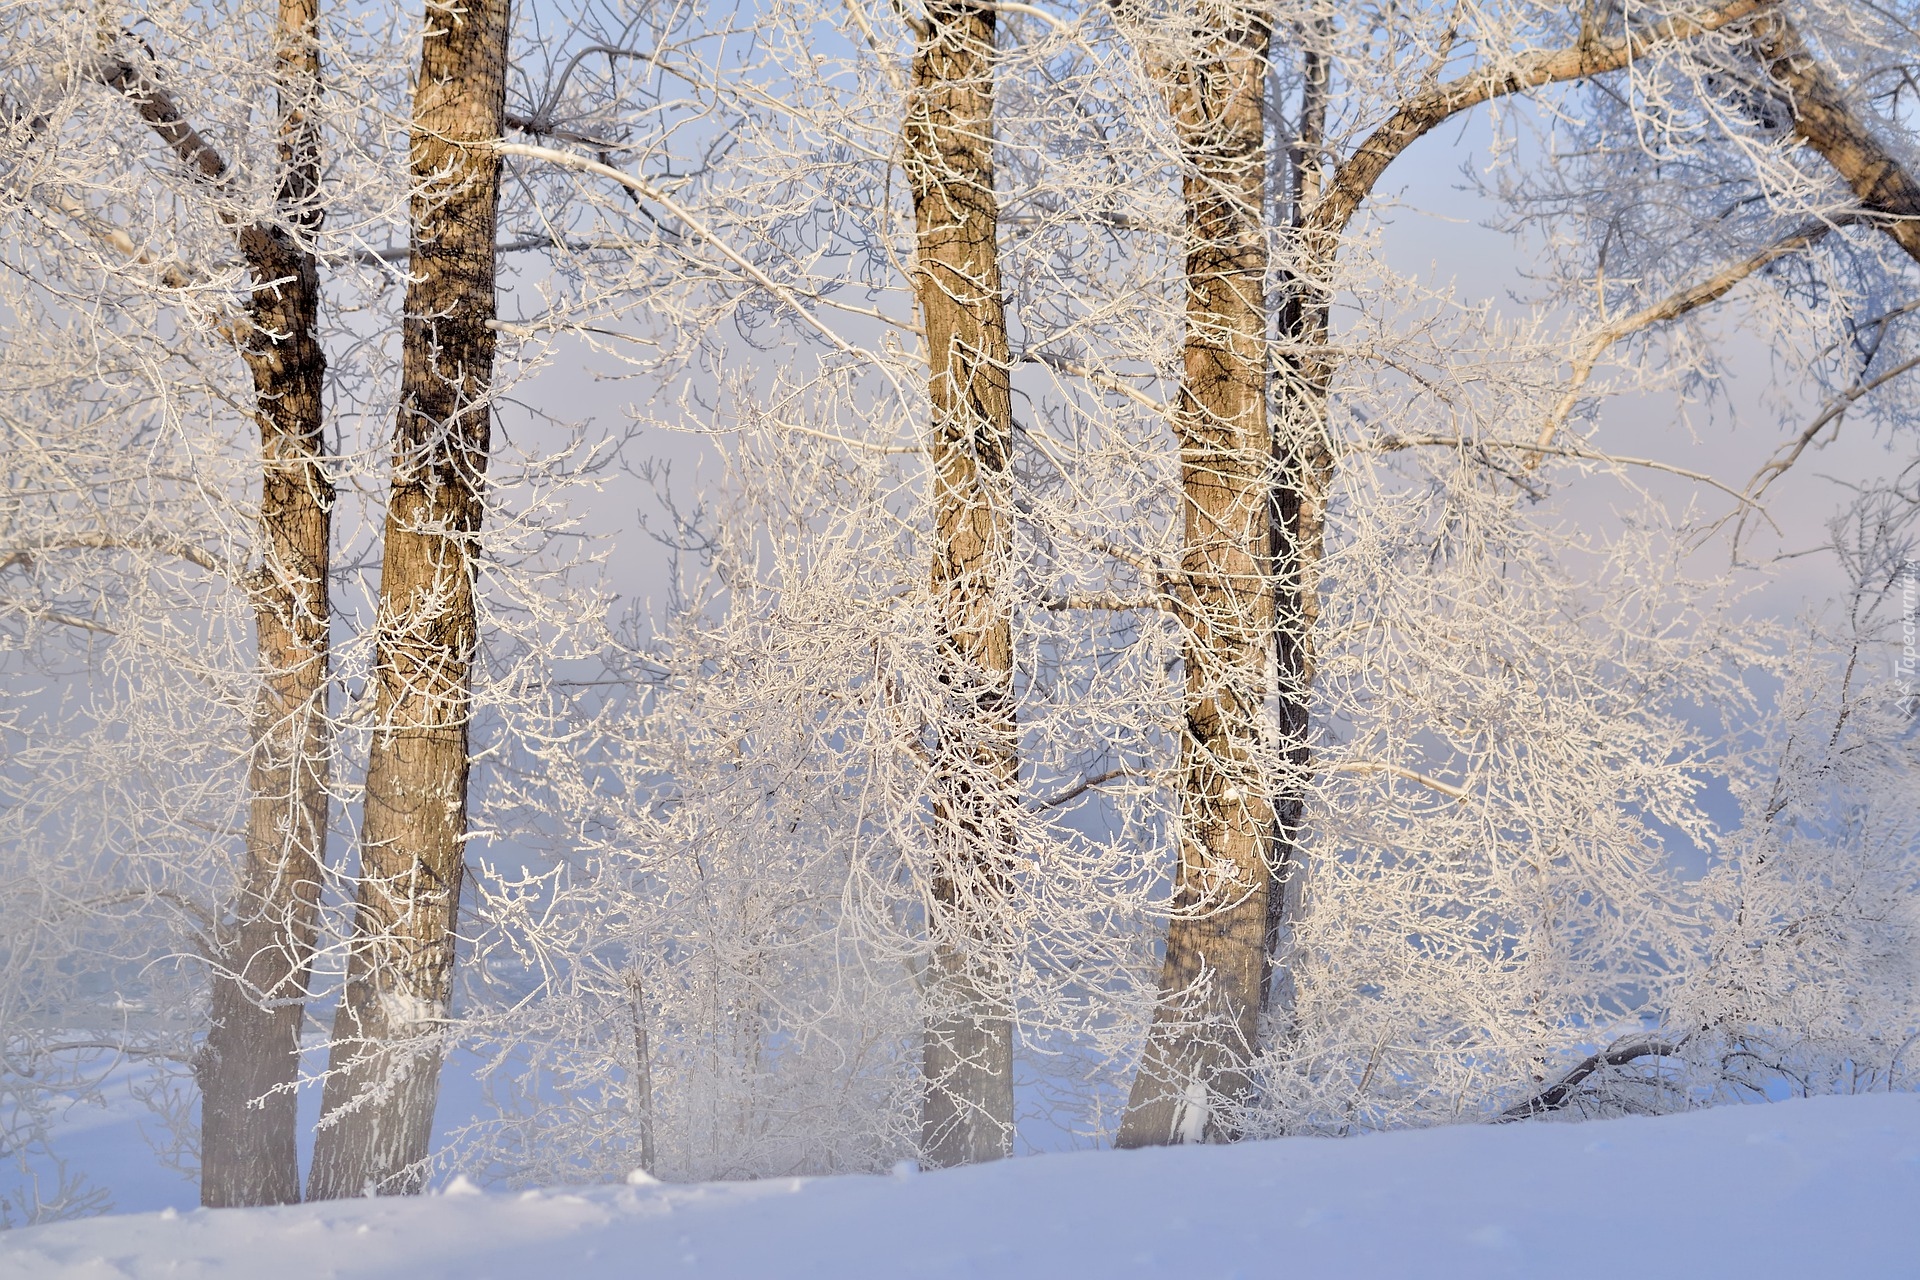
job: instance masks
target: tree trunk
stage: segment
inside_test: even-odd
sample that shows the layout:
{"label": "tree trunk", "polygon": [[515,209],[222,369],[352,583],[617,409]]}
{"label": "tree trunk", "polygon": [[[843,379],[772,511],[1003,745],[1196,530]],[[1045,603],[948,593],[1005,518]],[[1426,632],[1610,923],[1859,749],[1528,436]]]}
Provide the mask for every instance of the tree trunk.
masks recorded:
{"label": "tree trunk", "polygon": [[[1311,781],[1310,710],[1313,673],[1312,631],[1319,612],[1317,572],[1324,541],[1324,496],[1331,467],[1326,438],[1326,394],[1330,373],[1324,358],[1332,261],[1325,238],[1308,232],[1307,215],[1320,198],[1324,180],[1323,152],[1330,85],[1330,59],[1318,47],[1302,50],[1303,86],[1300,120],[1290,156],[1288,202],[1283,215],[1292,250],[1277,309],[1278,335],[1283,350],[1272,386],[1273,497],[1270,558],[1275,592],[1275,662],[1279,774],[1274,781],[1274,879],[1269,900],[1263,1008],[1276,1005],[1284,1013],[1291,1008],[1291,984],[1283,973],[1277,991],[1271,967],[1282,954],[1300,896],[1307,789]],[[1325,38],[1328,23],[1323,17],[1310,30],[1313,43]]]}
{"label": "tree trunk", "polygon": [[402,383],[387,516],[376,643],[376,727],[368,764],[357,902],[345,997],[337,1014],[309,1198],[416,1192],[423,1181],[441,1064],[440,1030],[449,1013],[467,812],[471,664],[476,650],[474,587],[489,446],[495,311],[495,233],[501,160],[489,145],[501,136],[509,23],[509,0],[484,0],[463,10],[431,10],[416,84],[411,145],[413,242],[402,351]]}
{"label": "tree trunk", "polygon": [[1168,92],[1185,159],[1187,317],[1183,376],[1177,415],[1183,494],[1183,551],[1176,603],[1185,627],[1185,730],[1181,743],[1180,854],[1157,1008],[1117,1141],[1124,1148],[1225,1136],[1221,1110],[1245,1102],[1266,983],[1275,818],[1271,775],[1263,760],[1274,631],[1272,453],[1266,402],[1267,335],[1263,101],[1269,31],[1260,9],[1234,6],[1199,57],[1176,73]]}
{"label": "tree trunk", "polygon": [[[291,1203],[300,1199],[295,1086],[327,831],[330,528],[334,494],[324,461],[322,397],[326,361],[317,337],[318,275],[310,249],[281,226],[250,226],[238,236],[253,282],[243,357],[254,381],[263,470],[259,519],[263,561],[250,582],[262,679],[255,711],[245,863],[232,918],[217,937],[209,1032],[195,1064],[202,1106],[201,1199],[209,1207]],[[319,137],[312,110],[320,85],[315,0],[283,0],[279,14],[280,211],[284,221],[308,237],[318,229]]]}
{"label": "tree trunk", "polygon": [[1014,842],[1011,808],[1017,769],[1010,622],[1002,581],[1011,545],[1009,352],[996,243],[997,213],[992,152],[995,12],[974,0],[933,0],[918,36],[905,132],[905,165],[913,196],[918,242],[914,284],[925,328],[932,413],[931,450],[935,539],[932,590],[942,614],[940,647],[945,706],[935,765],[936,870],[928,919],[934,950],[928,973],[929,1016],[923,1037],[922,1157],[934,1167],[970,1163],[1009,1155],[1013,1128],[1010,981],[1004,926]]}

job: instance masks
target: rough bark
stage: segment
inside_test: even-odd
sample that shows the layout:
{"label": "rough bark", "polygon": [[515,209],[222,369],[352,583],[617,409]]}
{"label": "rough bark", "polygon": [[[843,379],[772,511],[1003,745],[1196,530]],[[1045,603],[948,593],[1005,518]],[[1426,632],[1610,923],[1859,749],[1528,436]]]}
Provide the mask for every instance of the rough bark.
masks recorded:
{"label": "rough bark", "polygon": [[467,812],[471,667],[476,645],[474,587],[489,446],[495,311],[495,235],[509,17],[509,0],[485,0],[460,10],[430,9],[415,89],[410,158],[414,182],[411,268],[402,345],[402,383],[385,530],[375,667],[376,725],[368,763],[359,884],[346,992],[336,1018],[309,1198],[416,1192],[422,1183],[441,1066],[439,1030],[449,1013]]}
{"label": "rough bark", "polygon": [[[201,1094],[201,1199],[209,1207],[289,1203],[300,1200],[295,1093],[327,830],[330,535],[334,493],[323,453],[324,354],[317,333],[320,282],[309,239],[319,229],[319,132],[313,112],[321,71],[315,35],[317,0],[282,0],[278,14],[276,62],[279,182],[275,222],[235,226],[252,283],[245,325],[234,326],[253,385],[262,452],[262,487],[258,519],[262,562],[248,580],[262,679],[253,715],[249,811],[239,889],[212,942],[210,1029],[193,1065]],[[227,160],[192,126],[140,57],[101,57],[97,78],[124,95],[163,142],[216,194],[231,176]]]}
{"label": "rough bark", "polygon": [[1920,262],[1920,183],[1872,133],[1854,111],[1838,83],[1813,54],[1786,13],[1770,8],[1754,23],[1754,48],[1768,76],[1790,102],[1794,132],[1830,163],[1868,212],[1879,215],[1877,222],[1915,262]]}
{"label": "rough bark", "polygon": [[935,756],[935,872],[928,918],[934,949],[927,975],[930,1012],[923,1043],[922,1155],[929,1165],[949,1167],[1008,1155],[1013,1127],[1010,988],[1002,928],[1014,842],[1012,803],[1017,770],[1010,623],[1002,578],[1011,545],[1009,352],[996,243],[997,210],[992,152],[995,13],[991,6],[965,0],[936,0],[928,6],[914,56],[905,130],[905,166],[915,208],[917,243],[914,286],[925,329],[929,374],[934,535],[933,594],[941,611],[940,657],[947,710]]}
{"label": "rough bark", "polygon": [[1175,72],[1167,90],[1184,158],[1186,321],[1183,376],[1176,416],[1183,494],[1183,551],[1176,603],[1185,627],[1185,721],[1180,764],[1179,862],[1156,1011],[1117,1141],[1129,1147],[1225,1136],[1221,1110],[1245,1102],[1265,987],[1275,816],[1270,774],[1262,763],[1273,643],[1271,441],[1266,402],[1268,315],[1264,294],[1268,261],[1262,199],[1266,162],[1263,108],[1269,30],[1257,6],[1223,6],[1219,27],[1198,57]]}

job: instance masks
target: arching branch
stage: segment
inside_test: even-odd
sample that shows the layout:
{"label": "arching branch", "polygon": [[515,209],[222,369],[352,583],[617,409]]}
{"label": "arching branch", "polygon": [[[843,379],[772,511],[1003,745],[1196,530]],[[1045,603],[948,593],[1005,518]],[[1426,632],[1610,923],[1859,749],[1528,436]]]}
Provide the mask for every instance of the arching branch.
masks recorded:
{"label": "arching branch", "polygon": [[1660,47],[1715,32],[1766,9],[1770,0],[1730,0],[1695,16],[1676,16],[1609,40],[1585,41],[1572,48],[1521,54],[1464,75],[1406,100],[1347,160],[1339,165],[1324,196],[1309,213],[1307,231],[1336,240],[1392,162],[1419,139],[1456,114],[1494,100],[1548,85],[1584,79],[1621,70]]}
{"label": "arching branch", "polygon": [[1914,357],[1872,378],[1860,380],[1832,399],[1802,432],[1778,450],[1773,458],[1755,474],[1746,487],[1744,500],[1755,501],[1776,480],[1794,465],[1826,427],[1834,423],[1864,396],[1920,366],[1920,357]]}

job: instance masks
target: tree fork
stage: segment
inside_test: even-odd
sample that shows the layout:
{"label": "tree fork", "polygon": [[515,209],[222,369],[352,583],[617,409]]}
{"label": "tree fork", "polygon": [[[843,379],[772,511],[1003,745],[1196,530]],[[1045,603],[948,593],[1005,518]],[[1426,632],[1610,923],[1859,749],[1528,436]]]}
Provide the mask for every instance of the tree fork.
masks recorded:
{"label": "tree fork", "polygon": [[1002,920],[1010,891],[1017,742],[1012,684],[1011,624],[1001,576],[1012,546],[1010,357],[997,252],[997,209],[992,151],[996,11],[978,0],[933,0],[918,31],[905,128],[905,167],[913,198],[917,238],[914,286],[925,329],[928,362],[935,547],[931,586],[941,616],[940,661],[948,708],[935,761],[936,866],[928,922],[933,943],[923,1048],[922,1155],[934,1167],[965,1164],[1009,1155],[1013,1128],[1011,996]]}
{"label": "tree fork", "polygon": [[[1266,325],[1258,286],[1267,265],[1260,224],[1261,85],[1270,37],[1257,11],[1228,6],[1200,65],[1156,69],[1181,132],[1188,172],[1188,340],[1179,422],[1187,499],[1188,582],[1198,623],[1188,642],[1188,732],[1183,746],[1182,847],[1158,1006],[1118,1140],[1123,1147],[1231,1136],[1217,1105],[1251,1098],[1243,1064],[1253,1051],[1270,982],[1271,950],[1282,943],[1297,864],[1312,762],[1308,736],[1318,569],[1325,541],[1324,497],[1333,469],[1326,438],[1326,406],[1334,368],[1326,306],[1332,271],[1347,226],[1388,166],[1420,138],[1462,111],[1534,88],[1615,73],[1656,48],[1723,30],[1763,12],[1771,0],[1726,0],[1603,39],[1591,31],[1573,48],[1524,52],[1414,93],[1327,174],[1317,157],[1323,145],[1325,69],[1308,56],[1290,233],[1295,257],[1278,319],[1291,355],[1276,368],[1274,420],[1236,389],[1240,378],[1263,384]],[[1266,779],[1254,807],[1264,812],[1265,847],[1216,796],[1249,793],[1230,773],[1246,772],[1241,744],[1257,740],[1256,708],[1205,693],[1209,686],[1265,698],[1265,678],[1234,656],[1248,634],[1270,636],[1279,703],[1277,778]],[[1242,467],[1200,464],[1210,431],[1241,449],[1269,449],[1261,529],[1239,528],[1209,505],[1247,482]],[[1232,604],[1227,558],[1263,565],[1266,598],[1245,597],[1231,635],[1210,626],[1209,592]],[[1244,236],[1243,250],[1215,244],[1207,261],[1209,235]],[[1209,558],[1206,547],[1231,545],[1238,533],[1240,553]],[[1247,918],[1258,903],[1262,926],[1256,947]],[[1217,285],[1232,278],[1257,282],[1232,288]],[[1205,191],[1238,193],[1206,203]],[[1219,215],[1231,206],[1237,226]]]}
{"label": "tree fork", "polygon": [[467,816],[471,666],[477,645],[474,587],[490,438],[490,404],[495,347],[495,246],[510,0],[482,0],[460,11],[430,10],[415,90],[411,144],[413,245],[402,343],[402,383],[385,528],[375,667],[376,720],[366,783],[359,884],[346,992],[337,1016],[308,1198],[417,1192],[424,1176],[441,1064],[440,1030],[449,1012]]}

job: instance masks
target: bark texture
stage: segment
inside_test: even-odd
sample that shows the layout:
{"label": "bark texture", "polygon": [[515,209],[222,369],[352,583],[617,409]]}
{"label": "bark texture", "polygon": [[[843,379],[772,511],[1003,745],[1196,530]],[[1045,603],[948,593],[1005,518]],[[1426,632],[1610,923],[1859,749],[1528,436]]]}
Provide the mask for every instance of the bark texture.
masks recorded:
{"label": "bark texture", "polygon": [[[315,35],[317,0],[282,0],[278,14],[276,63],[279,180],[275,221],[235,226],[252,283],[245,325],[234,326],[253,385],[262,452],[262,487],[258,519],[262,561],[247,584],[254,610],[261,683],[253,716],[249,810],[240,883],[230,914],[213,937],[210,1028],[193,1066],[201,1094],[201,1200],[208,1207],[291,1203],[300,1200],[295,1087],[327,832],[330,536],[334,493],[323,454],[324,355],[318,337],[319,280],[310,242],[322,219],[317,197],[321,146],[313,110],[322,75]],[[126,97],[161,140],[218,196],[231,176],[228,162],[188,121],[141,56],[100,58],[97,78]]]}
{"label": "bark texture", "polygon": [[934,951],[928,973],[929,1018],[923,1044],[922,1154],[929,1165],[952,1166],[1009,1155],[1013,1128],[1012,1037],[1006,941],[997,934],[1006,913],[1014,839],[1012,806],[1017,769],[1010,620],[1002,580],[1011,545],[1009,354],[996,240],[998,214],[992,153],[995,12],[990,6],[965,0],[936,0],[928,5],[913,61],[905,134],[905,166],[913,197],[917,235],[915,283],[928,354],[935,545],[931,590],[942,614],[940,647],[946,709],[935,759],[935,838],[938,861],[928,915]]}
{"label": "bark texture", "polygon": [[376,727],[368,764],[359,885],[345,997],[338,1013],[308,1198],[416,1192],[421,1185],[442,1063],[438,1032],[449,1012],[467,813],[471,666],[476,646],[474,586],[490,438],[490,401],[495,345],[495,235],[501,160],[492,146],[501,132],[509,20],[509,0],[482,0],[462,9],[430,9],[415,92],[411,145],[413,242],[402,351],[402,381],[384,545],[375,670]]}
{"label": "bark texture", "polygon": [[1222,5],[1218,28],[1194,60],[1174,73],[1167,89],[1185,159],[1186,323],[1183,376],[1176,418],[1184,502],[1182,566],[1175,597],[1185,628],[1185,720],[1180,767],[1179,862],[1160,984],[1160,998],[1117,1141],[1124,1148],[1227,1136],[1222,1111],[1244,1101],[1265,991],[1275,823],[1272,781],[1263,762],[1274,636],[1272,450],[1267,409],[1268,313],[1264,295],[1268,256],[1262,202],[1266,161],[1263,108],[1269,31],[1260,8]]}

